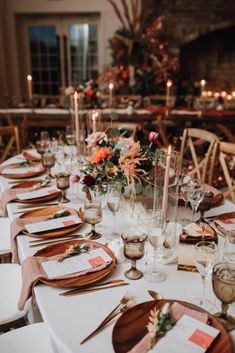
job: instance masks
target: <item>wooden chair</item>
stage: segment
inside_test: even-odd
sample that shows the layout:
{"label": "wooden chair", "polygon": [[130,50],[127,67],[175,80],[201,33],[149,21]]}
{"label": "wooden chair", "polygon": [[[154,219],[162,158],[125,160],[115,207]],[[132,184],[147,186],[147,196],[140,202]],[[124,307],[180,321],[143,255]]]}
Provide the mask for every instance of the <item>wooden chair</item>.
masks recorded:
{"label": "wooden chair", "polygon": [[[228,161],[235,159],[235,144],[233,143],[221,141],[217,143],[216,147],[216,154],[218,157],[218,161],[224,175],[227,186],[223,191],[224,198],[225,197],[230,197],[232,200],[234,204],[235,202],[235,183],[234,179],[229,170],[228,163]],[[218,164],[216,164],[216,160],[215,160],[211,169],[210,174],[210,180],[212,183],[213,179],[213,175],[216,168],[218,171]]]}
{"label": "wooden chair", "polygon": [[8,125],[10,126],[1,126],[0,129],[0,135],[1,137],[6,136],[10,137],[6,145],[0,158],[0,163],[1,163],[6,159],[11,148],[12,148],[15,142],[16,148],[15,154],[19,154],[20,152],[20,141],[19,136],[18,127],[17,127],[13,125]]}
{"label": "wooden chair", "polygon": [[[180,171],[183,167],[183,160],[186,152],[190,154],[190,159],[192,164],[192,168],[189,173],[193,176],[197,177],[203,183],[208,182],[210,185],[210,169],[214,162],[216,154],[216,143],[218,139],[216,135],[208,131],[200,129],[194,128],[188,128],[184,130],[181,144],[180,153]],[[202,150],[200,155],[198,155],[198,149]]]}
{"label": "wooden chair", "polygon": [[[131,137],[135,140],[137,136],[138,131],[142,130],[141,129],[141,125],[136,123],[123,123],[113,122],[112,124],[112,128],[120,130],[122,132],[126,132],[125,137]],[[110,124],[109,125],[110,127]]]}

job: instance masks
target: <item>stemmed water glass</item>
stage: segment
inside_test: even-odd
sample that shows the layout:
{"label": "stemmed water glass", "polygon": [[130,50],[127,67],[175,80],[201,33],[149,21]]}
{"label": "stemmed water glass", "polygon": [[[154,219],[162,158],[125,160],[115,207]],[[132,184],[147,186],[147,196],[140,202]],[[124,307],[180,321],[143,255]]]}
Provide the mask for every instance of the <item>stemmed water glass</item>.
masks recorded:
{"label": "stemmed water glass", "polygon": [[70,175],[64,172],[61,172],[56,175],[56,185],[58,189],[62,191],[62,193],[61,197],[59,201],[61,204],[66,203],[70,201],[66,196],[66,190],[69,188],[70,184]]}
{"label": "stemmed water glass", "polygon": [[91,230],[85,237],[92,240],[99,239],[102,235],[96,231],[95,226],[96,224],[101,222],[102,220],[102,210],[101,203],[100,201],[96,199],[91,199],[93,200],[86,201],[84,204],[84,221],[89,224],[91,224]]}
{"label": "stemmed water glass", "polygon": [[136,267],[136,261],[140,259],[144,256],[145,250],[145,242],[147,238],[147,235],[137,229],[130,229],[129,231],[121,235],[124,245],[124,253],[125,257],[131,260],[131,268],[124,273],[127,278],[129,279],[136,280],[142,277],[143,275],[142,271],[138,270]]}
{"label": "stemmed water glass", "polygon": [[75,131],[73,126],[66,126],[66,135],[65,135],[67,143],[69,144],[67,145],[73,146],[71,145],[75,145]]}
{"label": "stemmed water glass", "polygon": [[53,179],[53,177],[51,173],[51,169],[55,164],[55,156],[52,152],[48,150],[49,151],[45,151],[42,155],[42,164],[44,168],[47,168],[47,180],[49,180]]}
{"label": "stemmed water glass", "polygon": [[188,201],[190,202],[193,212],[193,217],[192,221],[194,221],[196,212],[197,212],[199,206],[201,201],[203,200],[205,193],[205,188],[203,184],[197,179],[193,179],[188,182],[187,190],[186,190]]}
{"label": "stemmed water glass", "polygon": [[165,273],[159,271],[159,270],[156,263],[157,258],[157,254],[162,245],[163,245],[165,233],[165,225],[163,221],[162,212],[159,211],[152,215],[154,216],[148,218],[147,233],[149,242],[153,248],[154,252],[154,260],[152,265],[148,267],[147,268],[144,274],[145,279],[149,281],[150,282],[160,282],[165,281],[166,277]]}
{"label": "stemmed water glass", "polygon": [[116,214],[118,211],[120,207],[121,201],[121,195],[122,187],[121,183],[117,182],[116,183],[112,183],[108,185],[107,204],[108,207],[111,212],[112,212],[114,220],[112,236],[116,236],[119,234],[116,232]]}
{"label": "stemmed water glass", "polygon": [[209,311],[211,311],[212,310],[214,305],[209,300],[205,298],[205,290],[206,280],[210,275],[212,273],[212,269],[214,264],[215,257],[217,250],[217,246],[214,242],[206,241],[200,241],[194,246],[193,251],[193,255],[194,263],[197,269],[200,274],[202,279],[203,285],[202,297],[196,298],[192,300],[193,304],[200,306]]}
{"label": "stemmed water glass", "polygon": [[213,289],[214,293],[218,299],[222,302],[222,308],[221,312],[214,314],[216,316],[220,319],[225,326],[228,331],[229,331],[235,328],[235,318],[227,314],[229,304],[232,304],[235,300],[235,264],[227,262],[220,262],[215,265],[213,269],[212,278]]}

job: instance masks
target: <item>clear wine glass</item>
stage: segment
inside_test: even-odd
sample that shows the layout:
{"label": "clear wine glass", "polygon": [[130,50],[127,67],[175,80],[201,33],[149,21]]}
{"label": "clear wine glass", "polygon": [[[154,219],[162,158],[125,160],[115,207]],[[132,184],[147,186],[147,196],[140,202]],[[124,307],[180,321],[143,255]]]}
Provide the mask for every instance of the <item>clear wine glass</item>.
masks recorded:
{"label": "clear wine glass", "polygon": [[231,263],[235,264],[235,236],[227,234],[225,238],[223,250],[223,256],[224,260],[225,260]]}
{"label": "clear wine glass", "polygon": [[68,144],[68,145],[73,146],[71,145],[75,145],[75,131],[73,126],[66,126],[66,140]]}
{"label": "clear wine glass", "polygon": [[85,237],[92,240],[99,239],[102,235],[96,231],[95,226],[96,224],[101,222],[102,220],[102,210],[101,203],[100,201],[96,199],[90,201],[86,201],[84,204],[84,221],[89,224],[91,224],[91,230]]}
{"label": "clear wine glass", "polygon": [[123,240],[124,246],[124,253],[125,257],[131,260],[131,268],[124,273],[127,278],[132,280],[136,280],[142,277],[143,275],[142,271],[138,270],[136,267],[136,261],[140,259],[144,256],[145,250],[145,242],[148,236],[139,230],[134,228],[125,233],[121,236]]}
{"label": "clear wine glass", "polygon": [[66,190],[69,188],[70,184],[70,175],[64,172],[61,172],[56,175],[56,185],[58,189],[62,191],[62,193],[61,197],[59,201],[61,204],[66,203],[70,201],[66,196]]}
{"label": "clear wine glass", "polygon": [[218,299],[222,302],[222,311],[213,315],[217,316],[222,322],[228,331],[229,331],[235,328],[235,318],[231,316],[227,313],[229,305],[235,301],[235,263],[222,262],[216,264],[213,269],[212,278],[213,289],[214,293]]}
{"label": "clear wine glass", "polygon": [[187,192],[186,190],[188,201],[190,202],[193,212],[192,222],[193,220],[194,222],[196,212],[197,212],[199,206],[201,201],[203,200],[205,193],[205,186],[197,179],[193,179],[188,182]]}
{"label": "clear wine glass", "polygon": [[108,185],[107,204],[108,207],[111,212],[112,212],[114,220],[113,226],[113,230],[112,234],[113,236],[117,236],[118,234],[116,230],[116,214],[118,211],[120,207],[121,201],[121,195],[122,187],[121,183],[117,182],[116,183],[112,183]]}
{"label": "clear wine glass", "polygon": [[147,233],[149,242],[153,248],[154,252],[154,260],[152,265],[148,267],[147,268],[144,274],[145,279],[150,282],[160,282],[165,281],[166,277],[165,273],[159,271],[157,264],[156,265],[157,259],[157,254],[162,245],[163,245],[165,233],[165,225],[163,221],[162,212],[159,211],[152,215],[154,216],[148,218]]}
{"label": "clear wine glass", "polygon": [[202,296],[203,297],[196,298],[192,300],[193,304],[200,306],[205,309],[209,311],[212,311],[214,307],[214,304],[209,300],[205,298],[205,287],[207,278],[211,275],[213,266],[214,265],[215,257],[217,250],[217,246],[214,242],[206,241],[200,241],[195,245],[193,249],[193,253],[194,263],[197,269],[201,276],[203,285]]}

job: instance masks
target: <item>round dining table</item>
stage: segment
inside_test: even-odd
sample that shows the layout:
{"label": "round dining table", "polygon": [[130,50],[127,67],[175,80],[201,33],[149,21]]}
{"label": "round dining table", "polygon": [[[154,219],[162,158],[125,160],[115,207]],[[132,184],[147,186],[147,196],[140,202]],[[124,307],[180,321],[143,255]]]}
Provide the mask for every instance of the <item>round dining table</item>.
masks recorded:
{"label": "round dining table", "polygon": [[[120,300],[127,291],[132,293],[136,298],[137,303],[139,303],[151,300],[148,290],[158,291],[164,299],[182,300],[190,303],[194,297],[201,296],[202,290],[202,281],[199,273],[177,270],[177,257],[172,263],[166,264],[159,264],[160,269],[166,274],[166,280],[160,283],[151,283],[146,281],[144,277],[138,280],[129,280],[125,278],[124,273],[130,266],[130,262],[126,261],[116,265],[116,267],[109,276],[107,280],[119,279],[123,279],[127,281],[129,285],[121,287],[107,289],[74,296],[62,296],[60,295],[66,288],[54,287],[40,283],[34,287],[35,299],[43,320],[46,323],[55,347],[55,352],[66,353],[96,353],[105,352],[110,353],[115,352],[112,343],[112,331],[115,323],[115,319],[100,332],[82,345],[80,343],[89,333],[93,331],[110,311],[118,304]],[[113,226],[113,216],[104,202],[103,207],[103,218],[101,223],[95,227],[104,235],[96,241],[105,244],[110,243],[110,236]],[[20,235],[17,238],[19,261],[22,264],[26,257],[34,255],[34,253],[43,247],[30,247],[29,241],[33,239],[28,236]],[[129,216],[130,214],[123,204],[117,214],[117,230],[120,235],[135,223],[137,218]],[[206,216],[211,216],[227,212],[235,211],[235,205],[228,200],[224,200],[223,204],[213,208],[210,211],[206,212]],[[20,208],[20,204],[16,202],[12,202],[7,205],[8,215],[11,221],[27,210]],[[218,305],[220,305],[213,292],[212,288],[211,277],[207,280],[206,287],[206,297]],[[84,196],[81,191],[75,200],[65,205],[77,209],[82,206],[84,200]],[[5,178],[1,174],[0,181],[2,191],[12,186],[12,180]],[[12,158],[4,162],[4,164],[23,161],[21,155]],[[86,234],[90,226],[84,224],[77,233],[82,235]],[[186,212],[190,213],[191,211],[179,206],[178,212],[180,221],[181,216]],[[136,263],[139,268],[144,270],[144,261],[140,261]],[[224,239],[219,236],[219,248],[222,249]],[[235,348],[235,330],[230,333]]]}

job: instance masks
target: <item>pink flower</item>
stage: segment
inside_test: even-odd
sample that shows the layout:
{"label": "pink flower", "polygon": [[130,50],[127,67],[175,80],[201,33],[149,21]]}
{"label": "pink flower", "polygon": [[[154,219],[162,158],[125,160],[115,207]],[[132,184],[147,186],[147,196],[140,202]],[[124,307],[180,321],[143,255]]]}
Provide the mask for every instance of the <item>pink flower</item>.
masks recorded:
{"label": "pink flower", "polygon": [[149,140],[152,144],[154,142],[158,139],[159,133],[157,132],[151,131],[149,134]]}
{"label": "pink flower", "polygon": [[65,93],[66,96],[73,94],[74,92],[74,88],[71,86],[67,87],[66,86]]}
{"label": "pink flower", "polygon": [[91,147],[95,147],[97,143],[103,141],[103,140],[107,141],[107,137],[106,133],[102,132],[94,132],[88,136],[85,141],[87,142],[87,146],[88,148]]}
{"label": "pink flower", "polygon": [[79,182],[80,178],[79,175],[73,174],[75,175],[71,175],[70,179],[71,183],[75,183]]}

